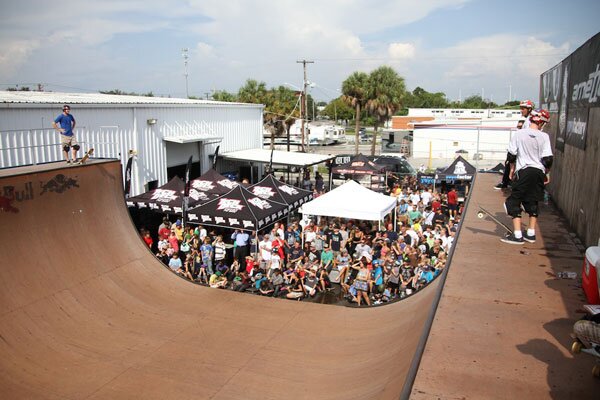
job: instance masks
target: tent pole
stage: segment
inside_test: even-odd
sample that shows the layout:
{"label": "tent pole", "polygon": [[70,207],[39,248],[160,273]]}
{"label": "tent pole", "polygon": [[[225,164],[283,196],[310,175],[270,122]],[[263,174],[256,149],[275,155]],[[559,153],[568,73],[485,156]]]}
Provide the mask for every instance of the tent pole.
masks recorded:
{"label": "tent pole", "polygon": [[394,220],[394,231],[397,232],[397,204],[395,208],[394,206],[394,214],[393,212]]}

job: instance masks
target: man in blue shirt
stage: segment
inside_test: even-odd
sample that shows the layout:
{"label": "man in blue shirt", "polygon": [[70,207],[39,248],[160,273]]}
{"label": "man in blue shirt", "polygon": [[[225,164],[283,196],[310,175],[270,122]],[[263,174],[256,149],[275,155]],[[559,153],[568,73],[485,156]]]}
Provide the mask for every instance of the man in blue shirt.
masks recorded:
{"label": "man in blue shirt", "polygon": [[[63,105],[63,113],[56,118],[53,123],[53,127],[60,133],[61,143],[67,164],[75,163],[77,156],[77,152],[80,148],[80,147],[74,135],[73,130],[75,128],[76,124],[75,118],[70,114],[70,105]],[[69,158],[69,149],[72,149],[72,162]]]}
{"label": "man in blue shirt", "polygon": [[244,231],[239,230],[235,230],[231,237],[235,241],[235,245],[234,256],[239,262],[243,262],[244,258],[249,255],[248,246],[249,240],[250,238],[248,234]]}

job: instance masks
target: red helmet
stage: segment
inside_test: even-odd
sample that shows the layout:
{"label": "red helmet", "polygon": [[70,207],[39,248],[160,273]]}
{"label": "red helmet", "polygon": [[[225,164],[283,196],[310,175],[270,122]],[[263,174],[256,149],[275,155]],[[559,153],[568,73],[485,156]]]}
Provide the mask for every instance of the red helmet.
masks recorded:
{"label": "red helmet", "polygon": [[522,108],[526,108],[533,109],[534,107],[534,103],[530,100],[524,100],[520,102],[519,107]]}
{"label": "red helmet", "polygon": [[542,123],[546,123],[549,121],[550,115],[548,111],[544,109],[536,109],[538,110],[533,110],[530,115],[530,118],[531,122],[538,124]]}

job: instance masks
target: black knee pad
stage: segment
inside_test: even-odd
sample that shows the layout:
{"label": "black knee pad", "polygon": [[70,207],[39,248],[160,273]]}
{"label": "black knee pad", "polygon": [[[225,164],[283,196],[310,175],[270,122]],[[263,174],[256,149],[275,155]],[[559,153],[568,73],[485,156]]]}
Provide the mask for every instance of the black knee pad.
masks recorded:
{"label": "black knee pad", "polygon": [[78,151],[80,148],[81,147],[77,144],[73,145],[72,148],[76,151]]}
{"label": "black knee pad", "polygon": [[538,202],[536,201],[530,201],[528,202],[524,202],[523,205],[525,210],[529,215],[531,217],[538,217]]}
{"label": "black knee pad", "polygon": [[521,218],[521,206],[519,201],[514,199],[511,195],[506,201],[505,204],[505,209],[508,215],[512,217],[513,218]]}
{"label": "black knee pad", "polygon": [[70,148],[70,146],[68,145],[63,145],[63,150],[66,152],[68,152]]}

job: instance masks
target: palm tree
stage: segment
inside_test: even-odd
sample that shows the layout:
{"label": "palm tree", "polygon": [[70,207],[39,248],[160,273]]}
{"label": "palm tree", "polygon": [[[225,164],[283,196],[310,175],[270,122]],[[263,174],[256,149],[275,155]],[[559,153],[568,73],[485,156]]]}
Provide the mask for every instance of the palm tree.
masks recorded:
{"label": "palm tree", "polygon": [[264,104],[267,93],[266,82],[259,82],[253,79],[248,79],[244,85],[240,88],[238,92],[237,99],[239,102],[259,104]]}
{"label": "palm tree", "polygon": [[369,78],[367,74],[363,72],[355,72],[347,78],[342,84],[342,92],[344,101],[355,108],[355,154],[358,154],[359,135],[360,125],[360,115],[361,109],[366,103],[368,92],[368,84]]}
{"label": "palm tree", "polygon": [[381,66],[370,73],[366,106],[367,110],[375,119],[375,129],[372,140],[371,147],[371,156],[375,155],[375,151],[378,127],[384,125],[386,121],[390,119],[398,109],[400,109],[405,96],[406,91],[404,79],[400,76],[389,66]]}

